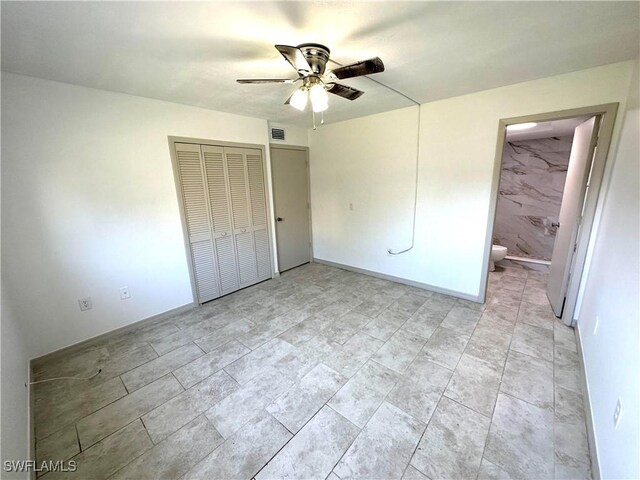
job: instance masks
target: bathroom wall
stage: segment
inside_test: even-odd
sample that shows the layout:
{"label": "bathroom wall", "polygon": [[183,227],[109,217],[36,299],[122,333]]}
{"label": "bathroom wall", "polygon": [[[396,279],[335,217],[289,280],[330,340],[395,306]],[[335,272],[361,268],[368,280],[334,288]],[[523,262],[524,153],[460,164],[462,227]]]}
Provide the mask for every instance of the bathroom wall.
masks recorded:
{"label": "bathroom wall", "polygon": [[504,149],[493,242],[507,247],[509,255],[550,260],[553,250],[556,228],[550,225],[558,220],[573,136],[564,136],[512,142],[507,142]]}

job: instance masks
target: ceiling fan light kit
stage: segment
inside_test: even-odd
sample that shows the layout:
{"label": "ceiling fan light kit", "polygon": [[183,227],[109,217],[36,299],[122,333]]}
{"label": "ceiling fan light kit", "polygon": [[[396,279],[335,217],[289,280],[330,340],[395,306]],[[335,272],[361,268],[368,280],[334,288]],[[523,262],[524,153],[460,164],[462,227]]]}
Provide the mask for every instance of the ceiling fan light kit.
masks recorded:
{"label": "ceiling fan light kit", "polygon": [[[313,114],[324,112],[328,107],[328,92],[352,101],[362,96],[365,92],[334,82],[338,80],[384,72],[384,65],[381,59],[377,57],[340,67],[332,71],[326,72],[326,65],[330,57],[330,50],[324,45],[312,43],[306,43],[297,46],[275,45],[275,47],[298,73],[298,79],[238,79],[237,83],[248,84],[279,83],[294,83],[298,81],[302,82],[285,103],[301,111],[305,111],[306,105],[310,101]],[[314,116],[314,129],[315,127],[315,114]]]}
{"label": "ceiling fan light kit", "polygon": [[297,89],[290,98],[289,104],[300,111],[304,111],[306,107],[308,100],[308,94],[307,90],[303,89]]}

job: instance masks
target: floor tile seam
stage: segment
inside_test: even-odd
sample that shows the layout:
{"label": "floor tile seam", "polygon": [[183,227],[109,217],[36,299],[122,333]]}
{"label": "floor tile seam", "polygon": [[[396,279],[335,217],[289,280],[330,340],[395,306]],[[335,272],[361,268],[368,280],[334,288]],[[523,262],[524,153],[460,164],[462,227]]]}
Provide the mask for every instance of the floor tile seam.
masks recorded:
{"label": "floor tile seam", "polygon": [[[131,464],[147,453],[150,452],[169,439],[170,437],[196,418],[203,414],[200,414],[193,419],[189,422],[181,427],[170,435],[164,438],[157,443],[154,443],[151,439],[143,420],[140,418],[141,422],[142,422],[146,432],[150,439],[152,447],[146,450],[124,465],[110,475],[106,480],[112,479],[115,475],[122,471]],[[203,460],[207,456],[220,446],[220,444],[211,451],[204,456],[193,464],[191,468]],[[213,427],[215,431],[219,434],[219,432]],[[205,415],[206,422],[208,420]]]}
{"label": "floor tile seam", "polygon": [[[447,396],[445,391],[442,396],[462,407],[467,409],[483,417],[488,420],[487,432],[485,436],[485,440],[483,445],[483,449],[482,453],[480,457],[480,463],[478,466],[478,471],[476,475],[476,479],[479,472],[486,447],[488,442],[491,425],[492,421],[493,411],[494,411],[496,402],[495,401],[493,406],[491,416],[479,412],[473,408]],[[497,395],[501,392],[497,391],[496,394],[496,401],[497,399]]]}
{"label": "floor tile seam", "polygon": [[[130,422],[98,441],[83,450],[81,448],[80,452],[73,456],[70,460],[74,459],[91,448],[95,446],[99,443],[115,435],[124,429],[128,427],[134,423],[139,419],[142,423],[144,428],[144,424],[140,418],[136,418]],[[149,439],[151,447],[139,453],[136,457],[132,459],[124,465],[119,468],[114,472],[106,478],[111,478],[118,472],[141,456],[150,451],[154,448],[156,444],[154,444],[149,435],[145,426],[145,433]]]}
{"label": "floor tile seam", "polygon": [[[169,374],[172,374],[180,384],[182,386],[181,382],[173,374],[175,371],[192,362],[201,358],[207,354],[198,346],[194,343],[195,346],[200,350],[201,354],[188,362],[180,365],[166,373],[154,379],[147,383],[143,384],[132,390],[129,390],[124,381],[121,377],[126,374],[138,368],[137,367],[121,374],[119,376],[125,388],[129,394],[135,393],[135,392],[161,378]],[[152,361],[156,360],[162,357],[158,357],[138,366],[141,367],[148,364]],[[181,348],[189,344],[179,347]],[[175,350],[169,352],[168,353],[175,351]]]}
{"label": "floor tile seam", "polygon": [[[504,379],[504,374],[506,369],[506,365],[513,340],[513,330],[509,338],[509,344],[507,347],[507,353],[505,357],[504,361],[502,365],[502,370],[499,383],[498,390],[494,404],[491,412],[489,426],[485,440],[481,456],[481,461],[480,466],[485,455],[489,441],[497,404],[498,397],[501,392]],[[518,311],[516,315],[516,320],[519,315],[520,310],[521,306],[521,302],[519,302],[518,307]],[[481,472],[479,467],[477,476]]]}
{"label": "floor tile seam", "polygon": [[[93,386],[98,386],[103,383],[125,374],[160,357],[161,355],[157,353],[157,352],[149,342],[143,342],[140,346],[146,345],[150,347],[157,356],[154,358],[145,361],[131,368],[116,375],[114,375],[108,378],[104,379],[102,383],[99,383]],[[109,364],[109,360],[96,365],[98,369],[102,369],[104,371]],[[128,354],[123,354],[124,356],[128,356]]]}
{"label": "floor tile seam", "polygon": [[527,356],[527,357],[536,359],[547,363],[551,363],[555,365],[555,359],[553,360],[548,360],[544,358],[539,357],[530,353],[521,352],[515,348],[512,348],[512,347],[511,343],[509,347],[509,352],[513,351],[521,355]]}
{"label": "floor tile seam", "polygon": [[199,464],[227,443],[229,439],[236,435],[248,422],[244,424],[235,432],[226,439],[218,430],[210,418],[206,414],[206,410],[195,417],[203,416],[205,420],[223,440],[223,441],[207,454],[198,461],[193,464],[189,471],[196,467]]}
{"label": "floor tile seam", "polygon": [[[428,422],[425,422],[417,418],[413,415],[407,412],[398,406],[388,400],[388,398],[391,393],[395,388],[398,385],[399,381],[396,381],[391,389],[387,393],[374,412],[367,420],[363,427],[361,428],[359,433],[354,440],[355,441],[364,430],[371,420],[375,415],[382,407],[385,402],[388,403],[401,411],[405,414],[421,424],[424,425],[424,429],[422,431],[414,449],[410,456],[408,461],[403,470],[402,476],[410,464],[414,454],[417,449],[422,437],[426,431],[428,424],[433,416],[438,405],[436,405]],[[442,394],[438,402],[441,400]],[[345,450],[345,454],[349,450]],[[339,463],[339,460],[334,467]],[[349,448],[352,446],[350,444]]]}
{"label": "floor tile seam", "polygon": [[416,466],[411,464],[411,460],[412,461],[419,447],[419,446],[427,432],[440,405],[444,396],[444,390],[443,392],[438,400],[431,416],[426,424],[426,426],[416,445],[408,463],[407,467],[405,467],[405,472],[409,465],[411,465],[417,470],[421,473],[429,478],[427,474],[421,470]]}
{"label": "floor tile seam", "polygon": [[[35,442],[42,441],[59,432],[64,428],[68,427],[73,424],[75,425],[86,418],[114,403],[128,396],[129,394],[126,387],[118,375],[117,379],[119,378],[123,387],[127,393],[111,401],[97,409],[87,414],[80,418],[71,421],[66,423],[47,435],[43,437],[39,438],[34,438]],[[117,377],[113,377],[111,380]]]}
{"label": "floor tile seam", "polygon": [[[274,416],[264,408],[263,409],[266,413],[268,415],[285,428],[285,430],[291,434],[291,437],[269,458],[251,478],[255,479],[264,468],[286,447],[308,423],[310,423],[312,419],[316,417],[325,405],[343,418],[344,417],[334,410],[325,402],[304,424],[296,433],[292,432]],[[345,418],[347,421],[349,420]]]}
{"label": "floor tile seam", "polygon": [[408,319],[406,319],[401,326],[398,327],[391,335],[387,340],[383,340],[376,337],[374,337],[366,332],[362,331],[363,327],[364,328],[372,322],[368,322],[367,325],[364,326],[358,331],[384,342],[383,346],[381,347],[380,348],[384,347],[387,343],[408,321]]}
{"label": "floor tile seam", "polygon": [[505,395],[522,402],[527,404],[537,409],[545,411],[551,413],[553,418],[555,412],[553,406],[551,409],[547,409],[542,407],[538,405],[536,405],[527,400],[521,398],[512,393],[506,392],[501,390],[497,393]]}
{"label": "floor tile seam", "polygon": [[[142,419],[142,416],[159,407],[186,391],[178,381],[178,384],[182,390],[176,394],[171,397],[167,399],[162,403],[154,407],[138,416],[133,420],[127,424],[127,425],[133,422],[138,419]],[[120,400],[125,398],[132,394],[127,394],[105,405],[99,409],[86,416],[79,419],[75,422],[76,424],[92,415],[97,413],[115,403]],[[116,432],[113,432],[101,438],[92,444],[87,447],[87,449],[111,435]],[[153,381],[161,380],[160,379],[173,374],[170,372]],[[117,432],[120,428],[116,430]]]}
{"label": "floor tile seam", "polygon": [[[118,376],[120,377],[138,368],[148,364],[170,353],[172,353],[181,348],[185,347],[189,345],[189,343],[193,343],[197,348],[204,352],[204,350],[192,341],[182,345],[178,346],[174,349],[168,351],[163,354],[159,354],[155,348],[150,343],[146,342],[152,349],[157,355],[157,357],[148,360],[130,369],[120,373]],[[195,358],[200,358],[199,356]],[[124,380],[123,383],[124,385]],[[126,389],[126,384],[125,387]]]}
{"label": "floor tile seam", "polygon": [[[480,415],[489,420],[489,424],[492,418],[493,412],[495,408],[495,400],[492,409],[491,414],[488,415],[485,413],[480,412],[474,408],[470,406],[463,403],[462,401],[454,399],[447,395],[446,390],[442,395],[453,402],[471,411]],[[501,393],[499,389],[495,393],[496,400],[499,393]]]}
{"label": "floor tile seam", "polygon": [[[426,427],[422,433],[414,451],[409,462],[405,468],[405,472],[408,465],[411,465],[411,461],[414,457],[415,453],[418,449],[418,447],[422,441],[422,439],[429,428],[429,426],[435,414],[435,413],[440,405],[440,401],[441,403],[444,396],[445,398],[445,394],[451,383],[462,358],[466,351],[472,336],[478,326],[478,325],[477,321],[476,324],[471,335],[467,341],[460,357],[456,363],[456,366],[452,369],[450,369],[452,373],[451,372],[451,376],[447,382],[447,383],[442,391],[438,400],[438,402],[433,410],[433,412],[430,417]],[[491,428],[491,422],[493,418],[493,410],[492,412],[492,417],[490,417],[489,422],[489,428],[487,431],[487,435],[485,439],[485,446],[486,448],[486,444],[488,437],[489,439],[489,431]],[[417,467],[415,465],[414,468],[424,475],[428,477],[428,475]],[[459,405],[462,405],[458,402],[456,402],[448,397],[446,397],[449,400],[453,401]],[[438,328],[443,328],[447,330],[451,330],[445,327],[440,327]],[[464,405],[463,405],[466,408],[470,408]],[[484,454],[484,448],[483,450],[483,456]],[[495,408],[495,403],[494,405],[494,410]],[[475,410],[470,409],[470,410],[475,411]],[[455,330],[454,333],[456,333]],[[403,474],[404,476],[404,471]]]}
{"label": "floor tile seam", "polygon": [[334,470],[344,457],[351,448],[355,442],[363,432],[366,425],[366,423],[362,428],[356,425],[343,415],[339,412],[330,406],[327,401],[327,407],[329,408],[356,428],[358,432],[353,439],[345,449],[340,457],[330,469],[330,473],[334,471]]}

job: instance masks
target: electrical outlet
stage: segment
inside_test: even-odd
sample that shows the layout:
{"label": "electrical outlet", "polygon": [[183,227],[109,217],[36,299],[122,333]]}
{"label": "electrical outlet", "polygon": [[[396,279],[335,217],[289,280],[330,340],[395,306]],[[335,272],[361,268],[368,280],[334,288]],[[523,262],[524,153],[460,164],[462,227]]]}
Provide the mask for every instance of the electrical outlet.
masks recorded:
{"label": "electrical outlet", "polygon": [[125,286],[125,287],[120,288],[120,297],[122,301],[131,297],[129,287]]}
{"label": "electrical outlet", "polygon": [[350,203],[349,206],[350,211],[353,211],[354,210],[353,205],[353,203]]}
{"label": "electrical outlet", "polygon": [[620,398],[618,398],[616,406],[614,411],[613,420],[614,424],[614,428],[617,428],[619,423],[620,418],[622,413],[622,403]]}
{"label": "electrical outlet", "polygon": [[81,311],[86,311],[92,309],[92,301],[91,297],[84,297],[86,298],[79,299],[78,302]]}
{"label": "electrical outlet", "polygon": [[600,316],[596,315],[594,325],[593,331],[593,335],[597,335],[596,334],[598,330],[599,324],[599,317]]}

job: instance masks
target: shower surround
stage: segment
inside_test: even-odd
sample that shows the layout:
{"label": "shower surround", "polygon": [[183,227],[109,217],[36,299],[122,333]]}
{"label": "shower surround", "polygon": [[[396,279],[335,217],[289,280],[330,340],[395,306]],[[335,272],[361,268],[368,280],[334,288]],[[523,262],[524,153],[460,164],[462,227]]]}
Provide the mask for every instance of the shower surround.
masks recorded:
{"label": "shower surround", "polygon": [[573,136],[564,136],[512,142],[507,141],[504,148],[493,242],[507,247],[509,255],[545,260],[551,260],[556,230],[551,224],[558,221]]}

